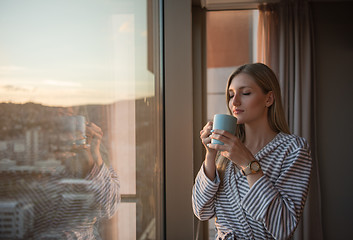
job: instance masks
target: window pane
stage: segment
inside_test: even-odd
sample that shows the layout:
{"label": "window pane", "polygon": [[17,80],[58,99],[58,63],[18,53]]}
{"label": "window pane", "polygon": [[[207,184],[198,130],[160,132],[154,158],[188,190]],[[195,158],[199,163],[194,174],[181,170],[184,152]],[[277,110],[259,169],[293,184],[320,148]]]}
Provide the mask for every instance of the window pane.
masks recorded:
{"label": "window pane", "polygon": [[233,11],[209,11],[206,16],[207,40],[207,119],[211,120],[214,114],[221,113],[227,113],[225,94],[226,83],[230,74],[239,66],[244,64],[253,62],[256,58],[257,25],[258,19],[258,10],[235,10]]}
{"label": "window pane", "polygon": [[158,1],[150,0],[80,0],[76,1],[66,0],[3,0],[0,4],[0,220],[0,239],[157,239],[162,228],[161,210],[161,144],[160,108],[159,67],[155,63],[159,63],[158,25]]}

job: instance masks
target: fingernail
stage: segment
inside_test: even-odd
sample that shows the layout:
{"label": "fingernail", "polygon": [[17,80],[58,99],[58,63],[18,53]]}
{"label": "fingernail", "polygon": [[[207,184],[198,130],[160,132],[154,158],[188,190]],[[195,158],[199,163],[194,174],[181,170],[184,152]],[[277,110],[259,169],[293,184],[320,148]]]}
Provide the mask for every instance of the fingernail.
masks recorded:
{"label": "fingernail", "polygon": [[213,133],[215,131],[213,129],[209,132]]}

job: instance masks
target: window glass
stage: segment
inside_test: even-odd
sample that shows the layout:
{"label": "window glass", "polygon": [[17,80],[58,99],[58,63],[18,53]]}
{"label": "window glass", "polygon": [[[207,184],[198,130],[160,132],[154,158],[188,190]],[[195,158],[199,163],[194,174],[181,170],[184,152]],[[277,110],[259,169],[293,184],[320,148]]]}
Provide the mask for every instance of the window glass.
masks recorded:
{"label": "window glass", "polygon": [[147,0],[1,0],[0,6],[0,239],[157,239],[162,228],[161,211],[161,153],[160,115],[159,65],[158,22],[158,1]]}
{"label": "window glass", "polygon": [[221,113],[227,113],[227,105],[225,97],[225,90],[227,81],[229,76],[238,66],[256,61],[256,57],[258,13],[258,10],[235,10],[233,11],[210,11],[206,13],[207,43],[207,119],[211,120],[214,114]]}

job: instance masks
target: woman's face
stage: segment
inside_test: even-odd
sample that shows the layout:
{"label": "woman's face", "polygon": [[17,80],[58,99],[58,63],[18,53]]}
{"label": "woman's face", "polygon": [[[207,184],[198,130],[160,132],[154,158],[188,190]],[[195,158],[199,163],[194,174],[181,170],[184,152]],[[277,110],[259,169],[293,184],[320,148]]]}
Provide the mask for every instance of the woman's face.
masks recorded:
{"label": "woman's face", "polygon": [[273,94],[270,90],[266,95],[251,76],[245,73],[240,73],[233,78],[229,87],[228,91],[230,99],[229,100],[229,107],[232,113],[237,119],[239,124],[246,124],[259,123],[262,121],[267,121],[267,114],[268,108],[273,102]]}

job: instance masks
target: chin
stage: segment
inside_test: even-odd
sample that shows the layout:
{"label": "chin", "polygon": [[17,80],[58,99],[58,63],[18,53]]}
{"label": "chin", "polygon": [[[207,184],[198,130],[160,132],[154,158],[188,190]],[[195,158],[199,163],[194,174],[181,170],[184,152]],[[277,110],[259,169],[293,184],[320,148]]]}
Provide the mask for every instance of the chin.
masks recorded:
{"label": "chin", "polygon": [[241,118],[238,118],[235,116],[237,119],[237,124],[243,124],[244,122],[244,120],[243,122]]}

